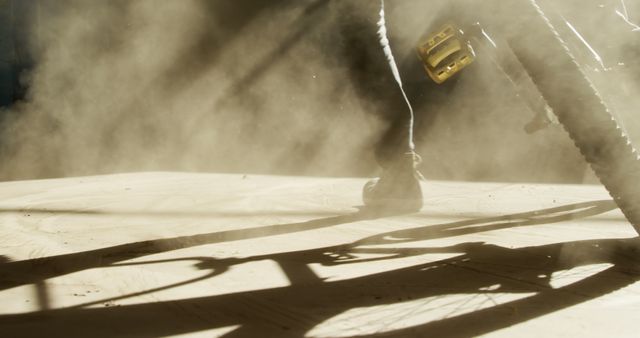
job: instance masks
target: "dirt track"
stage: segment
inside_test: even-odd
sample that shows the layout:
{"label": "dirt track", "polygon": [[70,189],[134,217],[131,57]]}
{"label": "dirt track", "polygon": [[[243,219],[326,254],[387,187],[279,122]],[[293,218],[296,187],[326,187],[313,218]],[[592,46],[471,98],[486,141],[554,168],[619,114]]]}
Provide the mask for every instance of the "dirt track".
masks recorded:
{"label": "dirt track", "polygon": [[485,334],[495,337],[532,336],[635,337],[640,301],[640,246],[635,233],[601,186],[590,186],[424,182],[425,206],[421,213],[408,215],[384,215],[359,212],[361,179],[307,178],[177,173],[143,173],[0,183],[0,337],[43,336],[143,336],[192,335],[238,337],[471,336]]}

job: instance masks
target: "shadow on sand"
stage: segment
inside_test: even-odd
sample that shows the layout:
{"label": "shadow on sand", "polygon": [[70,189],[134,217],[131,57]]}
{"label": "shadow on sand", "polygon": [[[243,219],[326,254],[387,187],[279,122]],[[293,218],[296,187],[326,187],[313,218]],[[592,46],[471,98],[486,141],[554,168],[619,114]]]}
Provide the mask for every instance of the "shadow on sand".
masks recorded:
{"label": "shadow on sand", "polygon": [[[366,336],[471,336],[491,332],[596,298],[634,283],[640,278],[638,239],[609,239],[571,242],[512,249],[483,243],[465,243],[448,247],[406,247],[411,242],[515,227],[550,223],[592,216],[615,209],[613,201],[596,201],[498,217],[470,220],[383,233],[348,244],[295,252],[287,252],[243,258],[215,259],[204,257],[187,258],[198,262],[197,267],[211,273],[198,279],[215,277],[237,264],[268,259],[278,263],[290,281],[290,286],[270,289],[141,304],[104,307],[103,303],[144,294],[138,293],[72,307],[25,314],[0,316],[0,334],[7,337],[38,336],[45,332],[50,336],[108,336],[121,335],[143,337],[174,335],[232,326],[238,326],[224,337],[304,337],[320,324],[350,310],[399,304],[404,302],[451,295],[480,295],[490,300],[497,293],[521,294],[524,298],[480,309],[464,303],[459,304],[457,313],[424,323],[369,332]],[[112,266],[127,259],[199,245],[262,237],[316,229],[385,215],[361,212],[354,214],[320,219],[307,222],[277,225],[128,244],[90,251],[26,261],[0,263],[2,289],[27,284],[39,284],[49,278],[87,269]],[[455,257],[345,280],[327,281],[315,274],[308,264],[331,266],[441,253],[457,255]],[[589,277],[559,288],[550,285],[552,273],[597,263],[607,263],[609,267]],[[362,336],[356,328],[337,328],[329,336]],[[420,311],[433,310],[425,301]],[[403,243],[402,248],[389,245]]]}

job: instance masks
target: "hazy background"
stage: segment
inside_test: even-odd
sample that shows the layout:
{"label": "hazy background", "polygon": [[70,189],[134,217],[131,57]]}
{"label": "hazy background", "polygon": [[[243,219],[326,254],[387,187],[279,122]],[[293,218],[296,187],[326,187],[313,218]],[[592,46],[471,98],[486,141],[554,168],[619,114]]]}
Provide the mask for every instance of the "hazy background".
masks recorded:
{"label": "hazy background", "polygon": [[[380,53],[375,36],[377,18],[371,11],[378,1],[350,0],[321,1],[267,0],[185,0],[177,1],[137,0],[93,1],[69,0],[12,1],[0,0],[0,91],[2,95],[0,146],[0,180],[86,175],[136,171],[189,171],[334,176],[371,176],[377,172],[372,149],[395,115],[369,88],[394,88],[384,68],[371,53]],[[530,136],[522,129],[533,117],[503,77],[481,59],[466,71],[443,102],[422,105],[418,113],[417,144],[424,161],[421,168],[427,179],[548,182],[579,182],[592,181],[584,161],[560,127],[553,126]],[[414,35],[429,25],[429,1],[390,1],[390,22],[404,24],[390,28],[399,49],[406,52],[415,46]],[[599,40],[614,57],[621,53],[638,57],[637,45],[626,35],[620,41],[604,36]],[[565,1],[561,5],[595,14],[603,1]],[[624,95],[636,96],[638,73],[624,71]],[[574,11],[575,24],[594,31],[593,16]],[[627,111],[633,111],[630,101],[621,100]],[[628,124],[635,128],[633,115]]]}

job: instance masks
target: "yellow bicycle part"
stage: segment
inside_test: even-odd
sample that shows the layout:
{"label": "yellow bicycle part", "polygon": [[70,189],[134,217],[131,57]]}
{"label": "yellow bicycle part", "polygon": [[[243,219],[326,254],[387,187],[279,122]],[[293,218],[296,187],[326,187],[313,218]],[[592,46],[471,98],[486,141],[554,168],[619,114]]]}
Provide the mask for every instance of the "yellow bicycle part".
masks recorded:
{"label": "yellow bicycle part", "polygon": [[445,25],[433,34],[426,35],[420,41],[417,48],[418,55],[422,62],[427,73],[436,83],[441,84],[470,64],[475,60],[475,54],[469,42],[464,39],[463,32],[450,23]]}

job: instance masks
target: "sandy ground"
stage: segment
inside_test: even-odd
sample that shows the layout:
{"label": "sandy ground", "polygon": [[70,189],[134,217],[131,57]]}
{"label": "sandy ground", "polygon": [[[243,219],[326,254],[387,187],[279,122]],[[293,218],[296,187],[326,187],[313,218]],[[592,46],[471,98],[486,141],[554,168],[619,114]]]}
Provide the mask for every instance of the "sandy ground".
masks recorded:
{"label": "sandy ground", "polygon": [[637,322],[640,312],[640,246],[635,233],[602,187],[550,185],[424,182],[425,206],[421,213],[385,216],[359,212],[361,179],[309,178],[178,173],[142,173],[0,183],[0,337],[198,336],[209,337],[355,337],[364,336],[431,337],[484,335],[494,337],[603,337],[637,337]]}

